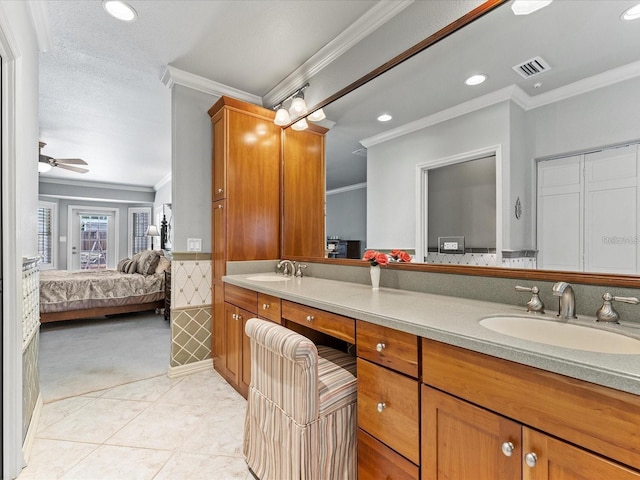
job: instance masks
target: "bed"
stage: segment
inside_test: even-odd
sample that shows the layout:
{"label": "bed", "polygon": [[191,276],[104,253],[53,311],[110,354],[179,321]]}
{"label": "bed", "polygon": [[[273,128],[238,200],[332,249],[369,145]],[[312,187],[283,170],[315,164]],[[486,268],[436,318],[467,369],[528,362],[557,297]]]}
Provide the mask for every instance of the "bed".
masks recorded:
{"label": "bed", "polygon": [[129,259],[121,260],[117,270],[82,270],[78,271],[46,270],[40,272],[40,319],[42,323],[159,309],[164,307],[164,270],[170,268],[170,262],[162,256],[162,252],[146,251]]}

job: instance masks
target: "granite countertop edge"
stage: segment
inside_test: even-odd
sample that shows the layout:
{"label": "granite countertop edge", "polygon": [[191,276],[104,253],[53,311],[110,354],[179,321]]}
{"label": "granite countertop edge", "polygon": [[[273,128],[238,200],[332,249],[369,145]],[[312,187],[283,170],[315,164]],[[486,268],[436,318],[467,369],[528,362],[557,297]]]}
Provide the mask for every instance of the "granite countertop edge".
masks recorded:
{"label": "granite countertop edge", "polygon": [[[274,282],[262,282],[247,279],[261,274],[244,274],[223,276],[223,282],[348,317],[395,329],[459,347],[630,393],[640,395],[640,355],[621,355],[590,352],[559,347],[523,340],[495,332],[481,326],[478,321],[490,315],[527,315],[525,307],[402,290],[384,288],[374,291],[368,285],[311,277],[295,278]],[[576,323],[595,327],[595,318],[580,316]],[[640,337],[640,331],[618,327],[616,331],[636,337]]]}

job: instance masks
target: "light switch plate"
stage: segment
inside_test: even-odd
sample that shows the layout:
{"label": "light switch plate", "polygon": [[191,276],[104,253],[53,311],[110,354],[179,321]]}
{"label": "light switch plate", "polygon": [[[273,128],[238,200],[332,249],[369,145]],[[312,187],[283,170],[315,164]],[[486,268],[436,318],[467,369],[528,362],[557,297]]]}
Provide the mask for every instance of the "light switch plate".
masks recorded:
{"label": "light switch plate", "polygon": [[202,239],[200,238],[188,238],[187,241],[187,251],[192,252],[201,252],[202,250]]}

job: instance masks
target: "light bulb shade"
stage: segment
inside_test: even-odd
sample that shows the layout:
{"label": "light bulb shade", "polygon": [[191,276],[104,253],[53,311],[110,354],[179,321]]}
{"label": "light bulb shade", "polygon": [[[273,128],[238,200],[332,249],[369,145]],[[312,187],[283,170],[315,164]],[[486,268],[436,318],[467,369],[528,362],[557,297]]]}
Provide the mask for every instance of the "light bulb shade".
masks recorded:
{"label": "light bulb shade", "polygon": [[532,13],[549,5],[553,0],[515,0],[511,6],[512,10],[515,15],[527,15]]}
{"label": "light bulb shade", "polygon": [[149,225],[146,231],[145,235],[148,236],[152,237],[156,237],[160,236],[160,233],[157,226],[155,225]]}
{"label": "light bulb shade", "polygon": [[122,21],[127,22],[134,22],[137,18],[137,12],[127,3],[121,0],[103,0],[102,4],[105,11],[115,18]]}
{"label": "light bulb shade", "polygon": [[53,168],[52,167],[49,163],[39,162],[38,163],[38,172],[41,173],[45,173],[51,170]]}
{"label": "light bulb shade", "polygon": [[302,95],[303,94],[297,94],[293,99],[289,111],[292,117],[298,117],[304,115],[309,111]]}
{"label": "light bulb shade", "polygon": [[317,110],[316,110],[307,117],[309,121],[317,122],[325,119],[327,117],[326,116],[322,108],[321,108]]}
{"label": "light bulb shade", "polygon": [[277,110],[274,120],[274,124],[280,126],[284,126],[289,124],[290,122],[290,114],[285,108],[281,107]]}
{"label": "light bulb shade", "polygon": [[303,118],[292,125],[291,127],[293,130],[300,131],[304,130],[308,128],[308,123],[307,123],[305,118]]}

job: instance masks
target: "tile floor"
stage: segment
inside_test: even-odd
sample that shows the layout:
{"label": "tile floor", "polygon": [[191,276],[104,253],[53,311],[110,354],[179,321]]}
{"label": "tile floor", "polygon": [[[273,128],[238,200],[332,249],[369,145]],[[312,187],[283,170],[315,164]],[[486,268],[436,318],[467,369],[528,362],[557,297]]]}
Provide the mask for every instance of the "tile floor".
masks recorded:
{"label": "tile floor", "polygon": [[79,479],[84,480],[183,480],[205,479],[210,480],[253,479],[242,457],[242,439],[246,401],[213,370],[171,380],[163,375],[95,392],[44,404],[28,465],[17,480]]}

